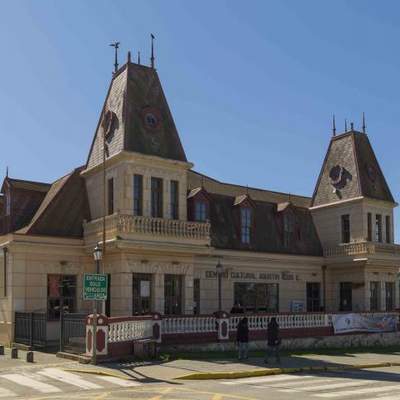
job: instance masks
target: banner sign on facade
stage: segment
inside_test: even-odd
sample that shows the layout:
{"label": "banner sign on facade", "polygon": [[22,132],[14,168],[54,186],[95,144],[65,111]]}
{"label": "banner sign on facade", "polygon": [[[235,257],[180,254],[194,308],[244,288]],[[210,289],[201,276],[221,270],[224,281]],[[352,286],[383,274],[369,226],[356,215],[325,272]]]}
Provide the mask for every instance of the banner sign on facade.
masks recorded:
{"label": "banner sign on facade", "polygon": [[335,334],[353,332],[381,332],[396,331],[397,319],[394,315],[372,315],[350,314],[337,314],[332,316],[332,321]]}
{"label": "banner sign on facade", "polygon": [[83,300],[107,300],[108,278],[106,274],[84,274],[83,291]]}

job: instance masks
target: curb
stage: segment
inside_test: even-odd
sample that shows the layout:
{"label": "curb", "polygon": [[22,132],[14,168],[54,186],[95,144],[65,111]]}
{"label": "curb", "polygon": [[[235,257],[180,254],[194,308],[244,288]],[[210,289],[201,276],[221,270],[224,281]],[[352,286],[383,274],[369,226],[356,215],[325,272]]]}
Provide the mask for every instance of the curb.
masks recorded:
{"label": "curb", "polygon": [[242,378],[255,377],[303,372],[318,371],[335,371],[357,369],[362,369],[386,367],[400,366],[400,363],[392,362],[381,362],[383,363],[359,364],[344,365],[332,366],[321,366],[286,368],[273,368],[244,371],[230,372],[216,372],[194,373],[174,378],[180,380],[202,380],[225,379],[238,379]]}

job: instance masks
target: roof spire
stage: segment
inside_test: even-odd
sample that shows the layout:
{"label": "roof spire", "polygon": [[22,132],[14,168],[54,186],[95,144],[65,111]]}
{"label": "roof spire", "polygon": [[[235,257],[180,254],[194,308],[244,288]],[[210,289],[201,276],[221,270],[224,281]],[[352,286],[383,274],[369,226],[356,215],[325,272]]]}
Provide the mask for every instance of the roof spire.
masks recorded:
{"label": "roof spire", "polygon": [[351,131],[354,131],[354,123],[352,122],[350,123]]}
{"label": "roof spire", "polygon": [[115,58],[114,69],[114,73],[116,73],[118,69],[118,50],[120,43],[121,42],[114,42],[110,44],[110,46],[115,48]]}
{"label": "roof spire", "polygon": [[336,125],[335,118],[335,114],[333,114],[332,126],[332,130],[333,136],[336,136]]}
{"label": "roof spire", "polygon": [[128,51],[127,56],[127,63],[131,63],[131,53],[132,52]]}
{"label": "roof spire", "polygon": [[138,63],[139,66],[141,64],[140,55],[140,51],[138,51],[138,56],[137,60],[139,61],[137,61]]}
{"label": "roof spire", "polygon": [[10,167],[6,166],[6,178],[8,178],[9,172],[9,168]]}
{"label": "roof spire", "polygon": [[345,119],[345,132],[347,132],[347,119]]}
{"label": "roof spire", "polygon": [[366,127],[365,118],[365,114],[363,111],[362,116],[362,132],[365,133],[366,133]]}
{"label": "roof spire", "polygon": [[154,59],[155,61],[154,54],[154,41],[155,37],[152,33],[151,36],[151,59],[150,57],[151,64],[151,68],[155,69],[154,68]]}

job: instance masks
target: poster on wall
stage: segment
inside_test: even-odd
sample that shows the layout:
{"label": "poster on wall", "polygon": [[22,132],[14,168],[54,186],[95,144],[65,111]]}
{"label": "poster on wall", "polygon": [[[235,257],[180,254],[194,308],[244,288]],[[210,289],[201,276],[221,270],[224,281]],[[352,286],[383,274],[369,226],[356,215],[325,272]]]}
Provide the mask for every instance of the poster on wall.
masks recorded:
{"label": "poster on wall", "polygon": [[363,315],[350,313],[352,314],[342,314],[332,315],[332,321],[335,334],[353,332],[387,332],[396,330],[397,318],[393,315],[386,314],[382,315]]}

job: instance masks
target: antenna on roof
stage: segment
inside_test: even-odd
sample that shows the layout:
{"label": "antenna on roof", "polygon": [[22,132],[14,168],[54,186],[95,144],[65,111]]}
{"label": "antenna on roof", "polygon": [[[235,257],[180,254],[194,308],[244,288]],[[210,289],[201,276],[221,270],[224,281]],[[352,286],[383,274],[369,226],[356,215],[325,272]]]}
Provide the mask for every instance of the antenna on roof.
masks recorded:
{"label": "antenna on roof", "polygon": [[138,65],[142,64],[141,63],[140,56],[140,51],[138,51]]}
{"label": "antenna on roof", "polygon": [[110,46],[115,48],[115,58],[114,69],[114,73],[116,73],[118,69],[118,51],[120,43],[121,42],[113,42],[115,43],[111,43]]}
{"label": "antenna on roof", "polygon": [[154,41],[155,37],[152,33],[151,36],[151,59],[150,57],[151,64],[151,68],[155,69],[154,68],[154,59],[155,61],[154,54]]}
{"label": "antenna on roof", "polygon": [[365,114],[363,111],[362,116],[362,132],[365,133],[366,133],[366,127],[365,118]]}
{"label": "antenna on roof", "polygon": [[132,52],[128,51],[127,56],[127,63],[131,63],[131,53]]}
{"label": "antenna on roof", "polygon": [[332,127],[333,136],[336,136],[336,125],[335,118],[335,114],[333,114]]}
{"label": "antenna on roof", "polygon": [[249,187],[250,186],[246,185],[246,193],[248,197],[249,195]]}
{"label": "antenna on roof", "polygon": [[347,132],[347,119],[345,119],[345,132]]}

